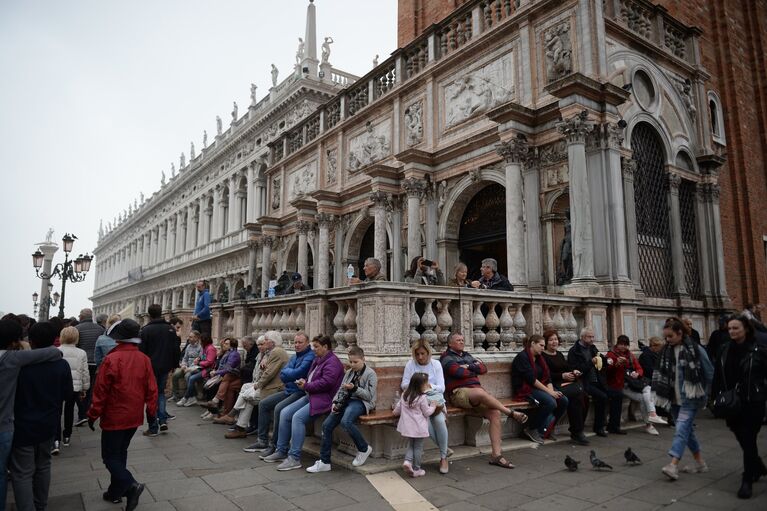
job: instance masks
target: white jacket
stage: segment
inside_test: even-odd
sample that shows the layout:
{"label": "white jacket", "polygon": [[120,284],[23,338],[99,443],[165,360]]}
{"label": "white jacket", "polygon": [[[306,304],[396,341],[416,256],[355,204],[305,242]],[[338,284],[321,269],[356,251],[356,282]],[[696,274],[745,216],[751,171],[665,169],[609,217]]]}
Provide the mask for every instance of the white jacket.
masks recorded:
{"label": "white jacket", "polygon": [[88,362],[87,355],[85,351],[73,345],[62,344],[59,348],[64,358],[70,366],[73,384],[73,391],[78,392],[90,389],[90,377],[88,367]]}

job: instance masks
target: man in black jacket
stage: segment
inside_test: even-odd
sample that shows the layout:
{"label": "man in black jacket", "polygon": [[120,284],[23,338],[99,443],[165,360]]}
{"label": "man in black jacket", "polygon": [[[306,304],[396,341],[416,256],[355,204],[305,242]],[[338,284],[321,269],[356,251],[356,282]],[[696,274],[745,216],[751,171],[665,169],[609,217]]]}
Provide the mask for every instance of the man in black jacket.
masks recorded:
{"label": "man in black jacket", "polygon": [[168,430],[167,421],[169,416],[166,411],[165,389],[169,372],[177,367],[180,356],[180,351],[175,328],[162,318],[162,306],[158,304],[153,304],[148,307],[149,323],[142,328],[140,333],[141,341],[140,350],[150,358],[158,389],[158,411],[156,420],[148,415],[149,429],[143,432],[143,436],[157,436],[160,430],[164,432]]}
{"label": "man in black jacket", "polygon": [[513,286],[506,277],[498,273],[497,260],[488,257],[481,262],[481,276],[479,280],[472,281],[470,284],[472,288],[513,291]]}
{"label": "man in black jacket", "polygon": [[[580,338],[571,348],[568,353],[568,362],[571,367],[581,372],[581,379],[585,392],[590,396],[594,403],[594,432],[599,436],[606,437],[605,424],[605,414],[608,401],[608,392],[604,372],[606,360],[598,353],[598,349],[594,346],[595,334],[591,328],[586,327],[581,330]],[[615,432],[621,432],[618,428]]]}
{"label": "man in black jacket", "polygon": [[[93,321],[93,311],[89,308],[83,308],[79,314],[79,323],[74,327],[78,329],[79,336],[78,347],[86,352],[87,356],[90,379],[91,383],[95,381],[96,368],[95,357],[95,345],[98,338],[106,332],[103,326]],[[90,406],[92,394],[92,384],[87,391],[85,400],[82,404],[82,406],[78,405],[78,420],[74,426],[83,426],[88,422],[85,413]]]}
{"label": "man in black jacket", "polygon": [[[62,401],[74,392],[69,364],[63,358],[55,361],[29,365],[20,370],[16,391],[14,411],[15,432],[9,466],[13,484],[15,501],[18,509],[46,509],[51,472],[51,453],[61,414]],[[40,349],[52,346],[58,333],[51,323],[43,322],[32,326],[29,331],[29,339],[33,349]]]}

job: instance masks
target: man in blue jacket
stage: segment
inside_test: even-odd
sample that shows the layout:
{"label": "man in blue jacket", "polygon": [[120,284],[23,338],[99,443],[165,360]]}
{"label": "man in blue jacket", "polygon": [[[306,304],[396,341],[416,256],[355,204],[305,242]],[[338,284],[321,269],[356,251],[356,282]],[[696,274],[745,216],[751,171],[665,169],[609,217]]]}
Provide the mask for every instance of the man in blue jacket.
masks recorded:
{"label": "man in blue jacket", "polygon": [[211,301],[209,292],[205,285],[205,280],[199,280],[196,285],[196,288],[198,292],[193,318],[193,330],[199,331],[202,335],[206,334],[210,336],[212,329],[210,306]]}
{"label": "man in blue jacket", "polygon": [[[261,460],[274,452],[278,437],[278,427],[281,410],[304,396],[304,391],[298,388],[295,382],[300,379],[306,379],[310,368],[315,356],[310,346],[307,334],[303,332],[297,332],[294,338],[294,345],[295,353],[280,372],[280,378],[285,385],[285,389],[261,400],[258,406],[258,441],[244,449],[245,452],[262,452],[260,456]],[[270,443],[268,440],[269,424],[273,424],[273,435]]]}

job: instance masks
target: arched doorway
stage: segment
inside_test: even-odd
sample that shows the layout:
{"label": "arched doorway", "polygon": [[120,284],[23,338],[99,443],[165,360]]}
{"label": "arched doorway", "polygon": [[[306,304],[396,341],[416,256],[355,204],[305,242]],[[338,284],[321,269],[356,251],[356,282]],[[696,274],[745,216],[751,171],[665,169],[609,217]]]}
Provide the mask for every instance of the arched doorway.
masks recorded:
{"label": "arched doorway", "polygon": [[499,273],[507,276],[507,262],[505,194],[505,188],[497,183],[490,183],[475,194],[468,203],[461,218],[458,243],[459,259],[469,267],[469,278],[478,278],[481,262],[485,258],[491,257],[497,260]]}
{"label": "arched doorway", "polygon": [[[360,244],[359,257],[357,262],[360,273],[360,278],[364,278],[364,274],[363,267],[365,259],[371,257],[375,257],[375,245],[374,241],[375,235],[375,227],[374,223],[371,223],[363,236]],[[389,272],[391,268],[391,256],[388,235],[386,238],[386,258],[385,265]],[[396,281],[400,279],[402,275],[398,276],[389,275],[388,280]]]}
{"label": "arched doorway", "polygon": [[639,257],[639,268],[641,288],[647,296],[661,298],[672,298],[672,289],[673,277],[670,236],[668,195],[667,188],[668,178],[665,168],[666,157],[663,144],[654,128],[645,122],[636,125],[631,134],[631,147],[633,151],[633,157],[637,164],[634,181],[637,241]]}

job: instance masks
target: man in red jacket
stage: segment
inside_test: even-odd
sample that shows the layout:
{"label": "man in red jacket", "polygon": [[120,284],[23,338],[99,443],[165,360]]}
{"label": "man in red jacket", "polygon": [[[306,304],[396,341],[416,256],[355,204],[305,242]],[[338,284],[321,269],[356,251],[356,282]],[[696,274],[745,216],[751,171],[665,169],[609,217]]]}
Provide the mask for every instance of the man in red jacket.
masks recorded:
{"label": "man in red jacket", "polygon": [[138,504],[139,497],[145,486],[137,482],[127,468],[127,453],[131,440],[137,429],[143,422],[145,405],[149,416],[156,417],[158,392],[150,359],[138,350],[140,326],[134,320],[126,319],[113,324],[107,335],[117,342],[116,347],[107,355],[98,371],[91,406],[87,413],[89,427],[94,431],[94,422],[100,418],[102,459],[111,476],[110,486],[103,496],[104,500],[120,503],[122,496],[126,496],[126,511],[133,511]]}

